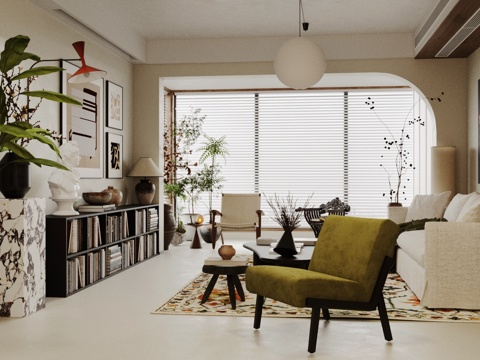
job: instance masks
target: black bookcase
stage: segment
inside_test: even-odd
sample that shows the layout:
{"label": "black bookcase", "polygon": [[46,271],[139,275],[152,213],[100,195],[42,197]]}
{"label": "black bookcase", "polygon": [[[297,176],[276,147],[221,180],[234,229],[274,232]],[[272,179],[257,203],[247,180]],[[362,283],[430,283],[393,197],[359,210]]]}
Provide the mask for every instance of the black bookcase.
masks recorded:
{"label": "black bookcase", "polygon": [[66,297],[76,293],[116,274],[159,254],[161,250],[160,244],[159,211],[158,203],[150,205],[127,205],[103,212],[89,212],[71,216],[61,216],[47,215],[46,220],[46,296],[51,297]]}

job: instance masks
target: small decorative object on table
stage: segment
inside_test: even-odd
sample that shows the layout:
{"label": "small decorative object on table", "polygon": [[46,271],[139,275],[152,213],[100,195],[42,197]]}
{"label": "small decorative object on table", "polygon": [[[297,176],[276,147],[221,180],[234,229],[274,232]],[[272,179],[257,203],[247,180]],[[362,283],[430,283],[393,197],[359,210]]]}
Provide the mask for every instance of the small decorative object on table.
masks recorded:
{"label": "small decorative object on table", "polygon": [[[291,257],[297,254],[298,252],[296,248],[292,233],[294,229],[295,229],[299,226],[300,222],[301,213],[296,211],[298,201],[293,199],[289,192],[285,198],[280,197],[276,194],[270,198],[266,197],[267,202],[274,212],[272,219],[280,225],[284,229],[284,233],[278,242],[276,247],[274,249],[275,252],[285,257]],[[309,201],[313,194],[307,198],[307,199],[303,207],[307,207]]]}
{"label": "small decorative object on table", "polygon": [[221,245],[219,249],[218,248],[218,252],[222,259],[226,260],[230,260],[234,256],[236,252],[235,248],[231,245]]}
{"label": "small decorative object on table", "polygon": [[82,195],[83,199],[90,205],[104,205],[109,204],[110,201],[113,195],[109,192],[84,192]]}
{"label": "small decorative object on table", "polygon": [[120,190],[115,188],[112,186],[107,186],[109,187],[101,192],[107,192],[112,194],[110,201],[107,203],[111,204],[115,204],[115,206],[120,206],[123,199],[123,194]]}

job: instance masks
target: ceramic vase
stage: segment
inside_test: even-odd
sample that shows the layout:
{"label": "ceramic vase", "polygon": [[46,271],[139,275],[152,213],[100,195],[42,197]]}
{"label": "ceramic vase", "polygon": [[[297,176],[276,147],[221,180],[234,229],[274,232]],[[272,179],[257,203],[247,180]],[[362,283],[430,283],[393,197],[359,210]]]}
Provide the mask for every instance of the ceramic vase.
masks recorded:
{"label": "ceramic vase", "polygon": [[236,252],[235,248],[231,245],[222,245],[218,250],[218,252],[222,259],[226,260],[230,260],[235,254]]}
{"label": "ceramic vase", "polygon": [[120,190],[115,188],[112,186],[108,186],[108,188],[102,191],[104,192],[108,192],[112,194],[110,201],[109,200],[108,204],[115,204],[115,206],[120,206],[123,198],[123,194]]}
{"label": "ceramic vase", "polygon": [[168,250],[168,248],[174,236],[175,230],[175,220],[173,214],[173,208],[172,204],[164,203],[164,250]]}
{"label": "ceramic vase", "polygon": [[291,230],[285,230],[281,238],[278,242],[276,248],[275,246],[274,251],[282,256],[287,257],[291,257],[297,254],[298,253],[296,249],[294,239]]}

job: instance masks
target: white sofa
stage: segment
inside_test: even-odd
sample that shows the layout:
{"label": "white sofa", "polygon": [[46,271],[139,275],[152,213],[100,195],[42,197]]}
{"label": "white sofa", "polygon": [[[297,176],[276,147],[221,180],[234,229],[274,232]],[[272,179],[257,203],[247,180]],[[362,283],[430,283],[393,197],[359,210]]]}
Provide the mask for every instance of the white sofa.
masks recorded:
{"label": "white sofa", "polygon": [[480,193],[475,192],[470,194],[458,194],[448,203],[450,193],[416,196],[409,207],[389,207],[389,218],[400,224],[419,219],[444,217],[449,222],[426,222],[424,230],[405,231],[401,233],[397,240],[396,270],[420,300],[422,305],[431,308],[480,309]]}

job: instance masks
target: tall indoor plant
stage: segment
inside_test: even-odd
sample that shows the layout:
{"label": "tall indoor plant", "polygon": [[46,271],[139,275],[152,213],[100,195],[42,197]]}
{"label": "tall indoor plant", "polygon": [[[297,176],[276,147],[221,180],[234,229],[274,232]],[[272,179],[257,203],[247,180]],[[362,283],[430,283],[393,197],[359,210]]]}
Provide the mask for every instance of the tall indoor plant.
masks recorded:
{"label": "tall indoor plant", "polygon": [[[38,121],[32,123],[32,117],[39,108],[43,99],[58,102],[64,102],[72,104],[81,105],[77,100],[57,92],[42,90],[30,91],[30,85],[40,76],[62,71],[62,68],[54,66],[34,66],[42,60],[37,55],[25,52],[30,40],[28,36],[18,35],[7,40],[0,57],[0,152],[6,153],[0,162],[0,191],[8,198],[22,198],[29,189],[28,166],[31,163],[41,167],[43,165],[68,170],[64,165],[52,160],[36,157],[25,148],[32,140],[46,145],[60,157],[60,152],[54,140],[55,136],[51,131],[41,128]],[[35,62],[31,67],[25,70],[20,65],[27,60],[31,60]],[[19,175],[21,178],[15,179],[15,175]]]}

